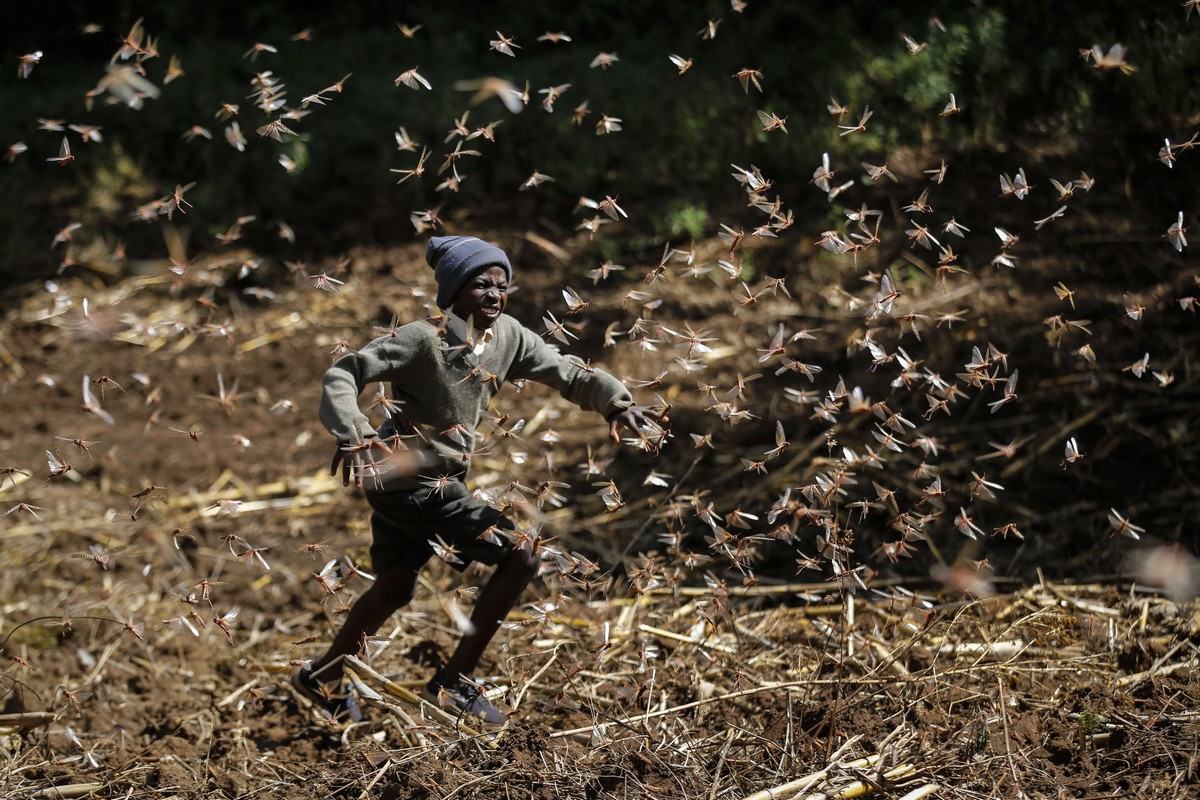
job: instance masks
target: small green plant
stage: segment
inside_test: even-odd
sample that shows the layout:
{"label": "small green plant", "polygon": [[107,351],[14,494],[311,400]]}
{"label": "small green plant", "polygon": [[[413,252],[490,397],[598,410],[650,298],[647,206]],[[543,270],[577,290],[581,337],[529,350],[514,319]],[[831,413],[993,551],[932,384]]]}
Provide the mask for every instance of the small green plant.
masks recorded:
{"label": "small green plant", "polygon": [[1079,714],[1078,723],[1080,733],[1085,736],[1091,736],[1103,731],[1108,721],[1107,716],[1093,709],[1087,709]]}
{"label": "small green plant", "polygon": [[85,213],[105,221],[116,219],[131,206],[145,202],[161,194],[160,190],[146,174],[141,164],[119,144],[113,144],[110,158],[103,160],[95,170],[86,190]]}
{"label": "small green plant", "polygon": [[706,208],[700,205],[684,201],[672,205],[665,213],[663,217],[663,225],[667,234],[673,238],[684,236],[693,239],[702,238],[709,221],[709,214]]}

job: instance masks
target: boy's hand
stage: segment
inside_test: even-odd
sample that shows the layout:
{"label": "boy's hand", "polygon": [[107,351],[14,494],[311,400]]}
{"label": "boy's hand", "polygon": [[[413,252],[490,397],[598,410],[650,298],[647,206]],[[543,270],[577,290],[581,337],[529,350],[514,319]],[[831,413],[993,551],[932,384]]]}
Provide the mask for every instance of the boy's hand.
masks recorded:
{"label": "boy's hand", "polygon": [[373,470],[377,476],[381,463],[393,455],[393,450],[382,440],[377,437],[368,437],[362,441],[343,444],[339,444],[331,462],[330,475],[336,475],[340,466],[342,473],[343,485],[348,486],[352,479],[356,487],[361,489],[363,485],[363,474],[369,470]]}
{"label": "boy's hand", "polygon": [[610,423],[610,439],[614,442],[620,443],[620,429],[623,427],[636,431],[644,426],[652,424],[662,427],[670,423],[665,409],[657,407],[633,405],[611,418]]}

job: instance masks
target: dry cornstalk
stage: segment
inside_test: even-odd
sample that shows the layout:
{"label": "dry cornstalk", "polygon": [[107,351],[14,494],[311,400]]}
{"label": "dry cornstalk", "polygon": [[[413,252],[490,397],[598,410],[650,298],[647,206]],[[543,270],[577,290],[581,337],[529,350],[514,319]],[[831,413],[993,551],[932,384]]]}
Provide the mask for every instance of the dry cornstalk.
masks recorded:
{"label": "dry cornstalk", "polygon": [[[461,731],[469,736],[476,737],[481,735],[479,731],[465,724],[455,716],[430,703],[403,686],[387,678],[358,658],[346,655],[343,662],[348,671],[362,673],[378,682],[388,694],[398,698],[411,705],[419,707],[432,718],[450,727]],[[351,679],[361,684],[361,678],[351,674]]]}
{"label": "dry cornstalk", "polygon": [[260,679],[254,678],[238,687],[222,699],[216,705],[217,708],[223,708],[235,702],[243,693],[257,685]]}
{"label": "dry cornstalk", "polygon": [[[877,791],[878,787],[872,783],[860,780],[852,783],[841,789],[828,793],[822,793],[815,795],[811,795],[805,800],[851,800]],[[914,765],[906,763],[893,768],[882,775],[882,781],[887,784],[906,780],[916,776],[916,769]]]}
{"label": "dry cornstalk", "polygon": [[644,624],[638,626],[641,632],[646,633],[663,638],[690,644],[706,649],[732,654],[737,653],[734,648],[714,642],[709,642],[648,625]]}
{"label": "dry cornstalk", "polygon": [[1038,602],[1042,605],[1069,605],[1083,611],[1103,617],[1116,619],[1120,617],[1120,611],[1098,603],[1082,600],[1068,596],[1059,590],[1057,586],[1049,585],[1048,588],[1054,597],[1039,598]]}
{"label": "dry cornstalk", "polygon": [[[830,770],[836,766],[841,754],[857,741],[862,736],[854,736],[841,746],[833,755],[830,765],[818,771],[777,786],[768,788],[743,798],[743,800],[777,800],[777,798],[792,797],[811,788],[819,782],[827,777]],[[877,754],[845,763],[845,766],[858,769],[864,769],[879,761],[882,755]]]}
{"label": "dry cornstalk", "polygon": [[1181,649],[1188,640],[1184,639],[1178,642],[1154,663],[1148,670],[1119,678],[1117,684],[1128,689],[1135,687],[1146,679],[1155,675],[1167,674],[1190,664],[1192,660],[1184,661],[1164,668],[1164,664]]}
{"label": "dry cornstalk", "polygon": [[9,735],[34,728],[50,724],[54,719],[54,714],[47,712],[26,712],[24,713],[0,714],[0,735]]}
{"label": "dry cornstalk", "polygon": [[273,318],[265,321],[271,330],[261,334],[238,345],[238,351],[242,353],[250,352],[268,344],[288,338],[309,327],[309,316],[293,311],[282,316]]}
{"label": "dry cornstalk", "polygon": [[[238,515],[260,511],[270,511],[284,509],[302,508],[326,504],[334,500],[335,494],[325,492],[317,494],[283,497],[264,500],[244,501],[238,507]],[[216,517],[221,513],[219,509],[208,510],[206,509],[200,512],[201,516],[207,518]]]}
{"label": "dry cornstalk", "polygon": [[[564,616],[557,614],[551,614],[548,618],[550,622],[559,625],[563,625],[574,628],[586,630],[594,626],[595,622],[579,617]],[[527,622],[532,621],[536,618],[533,614],[517,609],[511,611],[506,619],[509,621],[522,621]]]}
{"label": "dry cornstalk", "polygon": [[45,788],[31,793],[28,797],[38,799],[45,798],[50,799],[83,797],[99,791],[103,788],[103,784],[95,783],[79,783]]}
{"label": "dry cornstalk", "polygon": [[967,642],[952,644],[944,644],[938,648],[937,653],[941,654],[991,656],[1004,659],[1009,659],[1029,651],[1028,643],[1020,639],[1007,641],[989,642]]}
{"label": "dry cornstalk", "polygon": [[[347,677],[361,699],[365,700],[373,706],[381,709],[392,715],[392,720],[394,724],[398,721],[404,725],[395,724],[398,732],[407,746],[429,747],[429,739],[422,731],[422,727],[429,727],[419,725],[407,712],[403,707],[395,703],[390,702],[365,684],[358,676],[351,672],[347,672]],[[351,730],[348,725],[345,731]]]}
{"label": "dry cornstalk", "polygon": [[[817,784],[827,779],[830,767],[783,785],[768,789],[745,800],[776,800],[776,798],[788,798],[799,797],[799,793],[809,791]],[[815,795],[808,796],[808,800],[823,800],[831,795],[822,792]],[[866,759],[861,759],[854,762],[850,762],[849,766],[860,767],[869,766]],[[878,760],[877,755],[870,758]]]}

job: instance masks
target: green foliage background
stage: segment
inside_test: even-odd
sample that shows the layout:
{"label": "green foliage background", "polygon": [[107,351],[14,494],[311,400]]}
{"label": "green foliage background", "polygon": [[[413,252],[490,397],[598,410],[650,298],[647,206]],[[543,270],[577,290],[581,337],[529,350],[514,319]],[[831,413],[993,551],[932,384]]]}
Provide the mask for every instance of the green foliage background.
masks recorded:
{"label": "green foliage background", "polygon": [[[756,165],[776,180],[775,190],[800,219],[830,215],[829,205],[807,182],[823,151],[841,162],[882,161],[897,150],[931,148],[950,141],[961,151],[1001,152],[1016,146],[1087,152],[1097,144],[1138,168],[1148,167],[1163,135],[1186,135],[1200,108],[1200,47],[1179,3],[922,2],[912,4],[751,2],[743,14],[717,2],[500,2],[481,8],[471,3],[320,4],[277,2],[10,4],[0,50],[0,146],[24,140],[30,152],[0,167],[6,210],[0,217],[0,272],[16,280],[53,273],[62,258],[46,244],[68,222],[83,222],[80,239],[124,240],[132,259],[162,256],[158,227],[129,220],[136,206],[195,180],[185,231],[203,248],[238,215],[285,221],[298,231],[296,254],[317,259],[356,244],[401,242],[414,236],[408,212],[442,205],[445,218],[537,229],[552,237],[566,237],[580,218],[571,211],[580,196],[616,196],[632,218],[626,227],[648,238],[708,236],[747,213],[728,165]],[[485,157],[465,160],[462,193],[435,193],[445,134],[470,104],[454,83],[487,76],[530,84],[533,100],[521,115],[510,114],[493,98],[471,109],[470,126],[503,119],[494,145],[475,139]],[[186,73],[140,110],[83,103],[125,31],[140,17],[162,55],[145,63],[149,78],[160,86],[169,56],[178,56]],[[253,135],[268,120],[248,99],[250,78],[268,69],[287,83],[289,105],[352,72],[343,92],[291,127],[301,135],[279,143]],[[62,135],[38,130],[38,117],[103,126],[103,143],[82,144],[70,133],[77,162],[61,170],[48,163]],[[1077,50],[1120,41],[1139,70],[1129,76],[1087,68]],[[398,186],[389,168],[410,168],[416,155],[397,152],[392,134],[401,126],[432,150],[427,175]],[[866,133],[841,138],[825,106],[832,95],[857,114],[867,104],[876,112]],[[227,102],[241,105],[240,123],[250,142],[244,154],[225,144],[215,111]],[[394,86],[398,73],[415,66],[435,85],[431,93]],[[537,107],[539,88],[571,83],[552,115]],[[742,67],[762,70],[765,92],[744,92],[732,75]],[[271,229],[261,224],[248,232],[252,246],[268,254],[281,246]],[[788,134],[762,134],[757,108],[787,117]],[[513,60],[488,49],[497,27],[522,46]],[[15,77],[17,57],[39,49],[46,54],[27,80]],[[593,129],[600,112],[622,119],[623,132],[598,137]],[[533,192],[516,191],[534,169],[556,179]],[[1147,202],[1194,209],[1195,197],[1157,194]],[[608,71],[587,66],[598,51],[616,52],[620,60]],[[936,116],[952,91],[965,111],[947,120]],[[214,139],[183,142],[181,135],[197,123],[211,129]],[[695,59],[695,67],[681,77],[667,58],[672,52]],[[586,98],[593,113],[581,126],[572,125],[570,110]],[[535,40],[545,31],[566,30],[574,41],[555,45]],[[279,48],[252,61],[242,56],[257,41]],[[900,38],[905,32],[929,47],[911,56]],[[721,20],[714,40],[697,35],[709,19]],[[302,166],[290,175],[277,162],[284,151]],[[396,22],[423,25],[412,40],[402,37]],[[311,27],[312,41],[291,42],[292,34]],[[87,22],[102,24],[101,33],[80,33]]]}

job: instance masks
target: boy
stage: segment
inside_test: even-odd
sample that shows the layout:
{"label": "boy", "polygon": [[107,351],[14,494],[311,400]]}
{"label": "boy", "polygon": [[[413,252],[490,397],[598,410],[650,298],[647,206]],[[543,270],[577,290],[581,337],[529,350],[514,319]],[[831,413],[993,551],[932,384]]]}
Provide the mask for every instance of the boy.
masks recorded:
{"label": "boy", "polygon": [[[627,389],[613,376],[559,353],[505,312],[512,269],[506,254],[495,245],[473,237],[443,236],[430,239],[426,255],[438,285],[437,305],[447,313],[444,331],[427,321],[412,322],[339,359],[326,373],[319,418],[339,442],[330,470],[363,488],[372,513],[374,585],[356,601],[326,654],[292,677],[296,690],[335,716],[357,713],[337,690],[342,680],[342,656],[351,654],[395,612],[411,600],[421,566],[434,554],[434,542],[456,554],[460,571],[473,561],[497,567],[477,598],[470,623],[455,652],[425,687],[424,696],[441,707],[493,724],[503,723],[504,714],[487,700],[471,677],[487,645],[538,569],[538,556],[503,536],[515,526],[497,510],[471,495],[464,482],[475,443],[475,431],[492,397],[505,380],[532,379],[557,389],[565,399],[605,415],[614,441],[621,427],[635,429],[664,419],[648,407],[635,405]],[[357,398],[367,385],[380,380],[393,384],[388,420],[376,432],[358,406]],[[419,449],[392,451],[399,438],[416,436],[424,442]]]}

